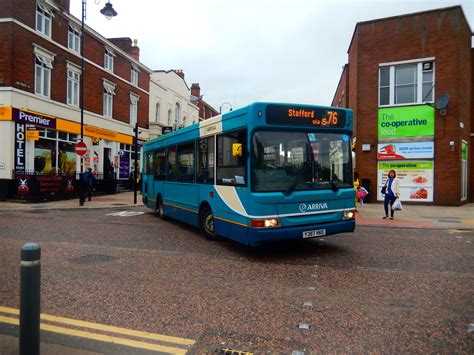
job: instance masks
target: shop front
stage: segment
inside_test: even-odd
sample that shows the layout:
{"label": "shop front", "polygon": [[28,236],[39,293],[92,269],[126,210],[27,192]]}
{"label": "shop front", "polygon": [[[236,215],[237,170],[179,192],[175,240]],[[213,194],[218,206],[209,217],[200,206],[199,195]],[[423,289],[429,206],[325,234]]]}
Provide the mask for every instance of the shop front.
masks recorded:
{"label": "shop front", "polygon": [[411,106],[382,108],[378,110],[377,182],[377,198],[380,202],[384,198],[380,191],[386,182],[389,170],[396,170],[400,188],[400,197],[402,201],[421,202],[434,202],[434,146],[435,108],[425,105],[418,106]]}
{"label": "shop front", "polygon": [[[12,140],[7,136],[13,132],[13,141],[12,148],[3,153],[5,168],[0,177],[2,181],[8,178],[8,197],[32,200],[58,199],[76,196],[78,191],[77,182],[81,168],[81,159],[75,152],[75,147],[80,138],[80,124],[61,118],[11,107],[2,109],[1,121],[11,121],[2,123],[6,128],[0,133],[7,143]],[[83,157],[83,162],[84,169],[92,169],[98,181],[96,190],[108,193],[115,191],[119,170],[114,167],[114,160],[118,154],[120,144],[132,144],[132,136],[89,125],[84,125],[84,142],[87,146],[87,152]]]}

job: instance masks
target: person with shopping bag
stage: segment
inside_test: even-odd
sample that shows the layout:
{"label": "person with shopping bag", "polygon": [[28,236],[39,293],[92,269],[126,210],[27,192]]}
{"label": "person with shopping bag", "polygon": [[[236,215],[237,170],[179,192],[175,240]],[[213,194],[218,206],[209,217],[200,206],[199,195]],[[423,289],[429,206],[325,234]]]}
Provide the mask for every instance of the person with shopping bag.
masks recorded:
{"label": "person with shopping bag", "polygon": [[395,201],[399,198],[399,186],[398,182],[396,178],[396,174],[395,170],[390,170],[388,174],[387,180],[381,191],[384,196],[384,205],[385,215],[382,219],[387,219],[389,216],[389,204],[390,206],[390,219],[393,220],[394,218],[394,210],[395,212],[394,205]]}

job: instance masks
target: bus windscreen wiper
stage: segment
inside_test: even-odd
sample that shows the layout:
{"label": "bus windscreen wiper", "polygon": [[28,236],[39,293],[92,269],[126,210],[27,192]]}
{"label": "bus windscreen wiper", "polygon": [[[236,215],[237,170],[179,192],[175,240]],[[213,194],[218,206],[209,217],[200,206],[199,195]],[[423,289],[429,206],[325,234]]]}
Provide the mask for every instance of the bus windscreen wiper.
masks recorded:
{"label": "bus windscreen wiper", "polygon": [[300,176],[296,176],[295,178],[289,186],[285,193],[283,194],[287,195],[291,194],[294,191],[300,180]]}
{"label": "bus windscreen wiper", "polygon": [[332,190],[334,191],[338,191],[339,189],[339,188],[332,179],[331,181],[330,179],[329,183],[331,187]]}

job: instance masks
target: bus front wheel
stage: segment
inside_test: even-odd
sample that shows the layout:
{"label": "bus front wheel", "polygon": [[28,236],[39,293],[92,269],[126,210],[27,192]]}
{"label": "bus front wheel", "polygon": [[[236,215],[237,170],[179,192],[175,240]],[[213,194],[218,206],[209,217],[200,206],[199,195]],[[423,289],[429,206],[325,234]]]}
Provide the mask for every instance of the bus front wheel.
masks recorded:
{"label": "bus front wheel", "polygon": [[201,209],[200,214],[200,226],[202,231],[208,240],[219,240],[220,238],[216,235],[214,227],[214,219],[211,208],[210,207],[206,206]]}

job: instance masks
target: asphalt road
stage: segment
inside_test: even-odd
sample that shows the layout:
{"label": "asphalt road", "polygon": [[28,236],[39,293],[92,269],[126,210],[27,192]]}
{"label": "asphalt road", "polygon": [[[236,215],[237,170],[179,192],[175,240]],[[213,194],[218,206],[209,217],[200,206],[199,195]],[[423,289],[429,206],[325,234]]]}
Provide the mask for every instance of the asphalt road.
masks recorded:
{"label": "asphalt road", "polygon": [[[296,243],[272,245],[256,249],[242,246],[229,241],[209,242],[193,228],[178,222],[162,221],[143,207],[130,210],[144,214],[129,216],[107,215],[124,210],[117,209],[14,212],[0,211],[0,306],[19,308],[19,253],[21,245],[31,240],[42,245],[42,312],[52,315],[197,340],[188,352],[198,354],[224,348],[256,352],[309,352],[472,353],[474,349],[474,333],[467,330],[474,321],[474,233],[440,230],[358,227],[355,233]],[[299,329],[300,322],[307,324],[310,329]]]}

